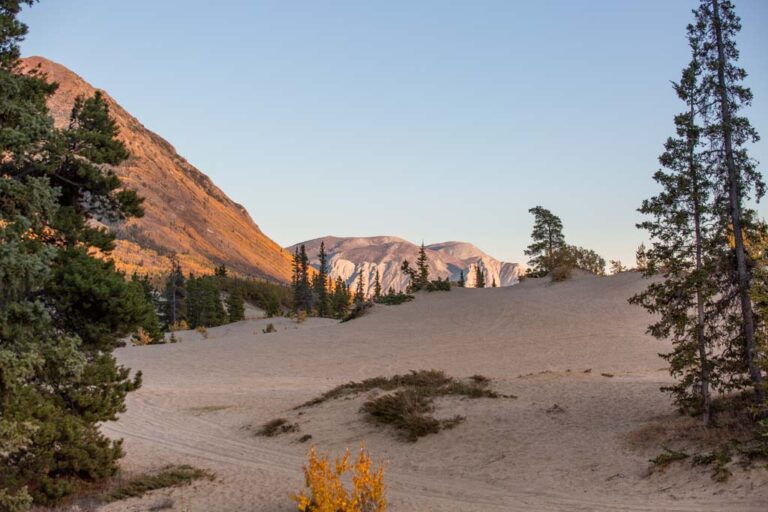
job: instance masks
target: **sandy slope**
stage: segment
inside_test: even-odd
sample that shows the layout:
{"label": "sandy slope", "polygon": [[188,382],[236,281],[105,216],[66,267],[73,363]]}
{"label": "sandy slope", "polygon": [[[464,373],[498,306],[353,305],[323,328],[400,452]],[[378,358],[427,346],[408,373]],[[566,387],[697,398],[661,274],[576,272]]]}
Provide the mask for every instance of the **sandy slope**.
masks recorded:
{"label": "sandy slope", "polygon": [[[317,447],[337,453],[364,440],[370,451],[388,462],[387,478],[392,511],[637,510],[765,510],[768,494],[766,472],[743,473],[726,484],[714,484],[705,473],[672,470],[664,475],[645,476],[649,454],[632,451],[625,439],[626,433],[671,410],[668,400],[657,388],[668,378],[657,353],[668,348],[643,334],[648,317],[625,300],[644,285],[637,274],[627,273],[611,278],[582,277],[556,285],[532,280],[515,287],[479,290],[465,289],[419,296],[414,303],[393,307],[378,306],[368,316],[344,325],[314,318],[298,326],[285,320],[277,320],[278,334],[261,334],[265,320],[249,321],[210,330],[209,340],[202,340],[197,333],[185,333],[181,344],[119,349],[119,361],[145,372],[145,386],[129,398],[128,411],[117,423],[104,426],[108,434],[126,438],[126,470],[137,471],[173,462],[185,462],[214,470],[217,480],[112,505],[106,510],[146,510],[165,496],[173,497],[177,510],[212,511],[291,511],[289,493],[302,487],[301,468],[308,446],[296,440],[302,434],[311,434]],[[518,400],[441,400],[437,414],[464,414],[468,419],[456,428],[408,445],[395,440],[391,433],[363,422],[357,410],[364,397],[328,402],[299,415],[290,408],[346,381],[422,368],[438,368],[460,378],[479,372],[494,379],[494,389],[519,396]],[[256,437],[247,427],[281,416],[299,422],[302,432],[271,439]],[[566,412],[546,412],[556,403]]]}

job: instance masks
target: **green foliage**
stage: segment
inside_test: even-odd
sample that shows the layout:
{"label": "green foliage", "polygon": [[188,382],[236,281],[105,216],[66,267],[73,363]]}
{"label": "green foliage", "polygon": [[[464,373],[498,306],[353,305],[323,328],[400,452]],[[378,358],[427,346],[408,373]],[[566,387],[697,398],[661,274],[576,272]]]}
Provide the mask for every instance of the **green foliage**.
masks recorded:
{"label": "green foliage", "polygon": [[170,261],[171,263],[171,269],[166,279],[164,294],[163,320],[167,326],[176,325],[183,321],[187,321],[187,297],[186,280],[181,267],[177,259],[173,256]]}
{"label": "green foliage", "polygon": [[227,314],[229,322],[237,322],[243,320],[245,317],[245,304],[242,289],[238,287],[230,291],[226,303]]}
{"label": "green foliage", "polygon": [[429,281],[428,286],[427,284],[426,290],[430,292],[439,291],[450,291],[451,288],[449,279],[447,278],[444,280],[438,277],[438,279]]}
{"label": "green foliage", "polygon": [[351,310],[341,319],[341,323],[350,321],[361,317],[373,306],[373,302],[362,300],[364,301],[356,301],[353,306]]}
{"label": "green foliage", "polygon": [[376,268],[374,282],[374,300],[376,301],[381,298],[382,294],[382,289],[380,279],[380,274],[378,268]]}
{"label": "green foliage", "polygon": [[128,157],[124,146],[115,138],[117,131],[104,97],[77,98],[67,128],[55,129],[46,107],[46,99],[56,88],[39,75],[21,76],[17,69],[18,43],[27,29],[15,19],[21,5],[32,2],[0,2],[0,155],[0,291],[0,483],[0,508],[21,510],[28,505],[31,497],[39,504],[50,504],[77,490],[83,482],[99,482],[113,474],[122,451],[121,444],[103,436],[97,425],[114,419],[124,408],[125,395],[140,386],[140,374],[132,378],[128,370],[117,365],[111,353],[118,341],[149,321],[151,307],[140,284],[128,282],[108,261],[96,259],[88,253],[94,247],[108,254],[114,237],[91,220],[112,223],[128,217],[141,215],[141,201],[133,191],[125,190],[111,168]]}
{"label": "green foliage", "polygon": [[277,332],[277,330],[274,325],[273,323],[268,323],[264,329],[262,329],[262,333],[272,333]]}
{"label": "green foliage", "polygon": [[359,304],[363,303],[366,299],[364,288],[364,283],[362,269],[358,275],[356,290],[354,295],[353,300],[355,304]]}
{"label": "green foliage", "polygon": [[348,313],[352,297],[346,285],[339,275],[336,280],[333,292],[330,297],[331,305],[331,309],[335,318],[344,318]]}
{"label": "green foliage", "polygon": [[269,421],[260,427],[256,434],[256,435],[266,437],[274,437],[283,433],[298,432],[299,428],[298,424],[291,424],[286,418],[278,418]]}
{"label": "green foliage", "polygon": [[674,462],[687,459],[690,455],[680,451],[676,451],[663,446],[664,451],[655,458],[650,460],[651,464],[661,471],[665,470],[668,466]]}
{"label": "green foliage", "polygon": [[306,252],[305,246],[302,244],[295,252],[293,259],[293,273],[292,280],[293,302],[293,310],[295,313],[301,310],[308,312],[312,311],[314,299],[310,282],[309,261]]}
{"label": "green foliage", "polygon": [[531,257],[528,263],[531,269],[531,276],[543,276],[552,271],[555,265],[555,255],[566,246],[562,230],[562,221],[550,211],[540,206],[529,209],[529,213],[534,214],[534,225],[532,233],[532,242],[524,252]]}
{"label": "green foliage", "polygon": [[397,305],[414,300],[416,298],[412,295],[400,292],[395,294],[393,289],[389,291],[391,292],[386,295],[381,296],[376,302],[380,304],[387,305]]}
{"label": "green foliage", "polygon": [[481,265],[479,261],[475,266],[475,288],[483,288],[486,286],[485,277],[485,272]]}
{"label": "green foliage", "polygon": [[458,287],[464,288],[466,284],[466,281],[465,276],[463,270],[461,270],[460,273],[460,277],[457,284],[458,284]]}
{"label": "green foliage", "polygon": [[325,249],[324,242],[321,242],[320,249],[318,256],[319,264],[318,273],[316,274],[314,283],[315,303],[318,317],[328,317],[332,316],[332,312],[331,301],[328,289],[329,285],[328,262],[327,256]]}
{"label": "green foliage", "polygon": [[190,276],[186,284],[187,292],[187,321],[190,328],[205,327],[213,327],[225,324],[229,319],[224,309],[220,296],[220,289],[218,281],[215,276],[206,276],[198,277]]}
{"label": "green foliage", "polygon": [[[567,255],[568,263],[574,267],[591,273],[597,275],[605,275],[606,260],[593,250],[583,248],[577,246],[567,245]],[[563,257],[562,253],[558,259],[561,261]]]}

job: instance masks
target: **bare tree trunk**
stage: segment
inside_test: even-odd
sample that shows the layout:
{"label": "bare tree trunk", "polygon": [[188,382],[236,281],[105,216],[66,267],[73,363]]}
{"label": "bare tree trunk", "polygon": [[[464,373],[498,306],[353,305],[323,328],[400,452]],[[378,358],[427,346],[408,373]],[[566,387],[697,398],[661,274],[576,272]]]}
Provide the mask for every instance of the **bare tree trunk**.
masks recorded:
{"label": "bare tree trunk", "polygon": [[718,0],[712,0],[713,18],[718,54],[718,88],[726,165],[728,172],[728,184],[730,215],[734,234],[739,292],[741,304],[746,356],[749,373],[754,387],[757,400],[762,402],[766,399],[762,373],[756,362],[757,351],[754,328],[754,320],[751,300],[749,296],[750,279],[746,266],[746,256],[742,230],[742,216],[740,200],[741,196],[739,174],[736,168],[732,140],[732,123],[725,79],[725,56]]}

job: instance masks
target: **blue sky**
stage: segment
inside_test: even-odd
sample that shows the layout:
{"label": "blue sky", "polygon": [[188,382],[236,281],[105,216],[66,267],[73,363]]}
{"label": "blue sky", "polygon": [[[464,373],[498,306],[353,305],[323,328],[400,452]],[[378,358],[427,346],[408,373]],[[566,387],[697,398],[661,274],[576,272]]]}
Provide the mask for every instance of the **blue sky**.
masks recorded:
{"label": "blue sky", "polygon": [[[96,86],[105,89],[144,124],[171,142],[178,152],[212,178],[233,199],[243,204],[264,231],[283,246],[324,235],[350,236],[397,235],[415,242],[470,241],[497,258],[521,262],[533,223],[527,209],[540,203],[562,217],[567,240],[629,263],[645,235],[634,227],[640,202],[657,191],[651,176],[679,105],[670,86],[688,60],[685,33],[696,0],[308,1],[93,0],[43,1],[22,15],[30,28],[23,55],[42,55],[67,66]],[[738,42],[756,100],[748,113],[755,127],[768,138],[768,2],[761,0],[735,0],[744,26]],[[752,148],[752,155],[768,166],[768,143],[762,141]]]}

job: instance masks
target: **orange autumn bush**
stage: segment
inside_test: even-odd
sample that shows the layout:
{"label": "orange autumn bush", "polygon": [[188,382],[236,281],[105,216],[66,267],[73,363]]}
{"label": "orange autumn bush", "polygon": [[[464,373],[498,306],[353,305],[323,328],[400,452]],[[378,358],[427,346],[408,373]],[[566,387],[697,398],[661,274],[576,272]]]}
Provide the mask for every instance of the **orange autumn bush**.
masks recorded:
{"label": "orange autumn bush", "polygon": [[[314,447],[310,449],[308,463],[304,468],[305,478],[307,489],[292,497],[297,503],[299,512],[384,512],[386,508],[383,479],[384,469],[380,463],[374,470],[370,456],[361,445],[357,461],[351,465],[349,451],[341,458],[336,458],[333,465],[326,455],[319,455]],[[352,472],[352,490],[347,490],[341,480],[343,475]]]}

